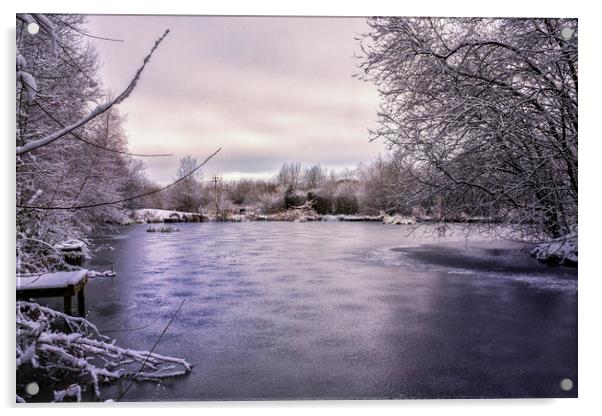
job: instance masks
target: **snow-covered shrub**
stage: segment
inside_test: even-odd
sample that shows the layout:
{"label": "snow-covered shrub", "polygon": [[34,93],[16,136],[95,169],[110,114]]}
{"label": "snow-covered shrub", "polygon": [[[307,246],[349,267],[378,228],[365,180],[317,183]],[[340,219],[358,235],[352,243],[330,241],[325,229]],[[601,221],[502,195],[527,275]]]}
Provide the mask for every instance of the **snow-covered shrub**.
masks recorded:
{"label": "snow-covered shrub", "polygon": [[391,216],[389,215],[384,215],[382,220],[383,224],[404,225],[411,225],[416,224],[416,219],[412,217],[407,217],[399,215],[395,215]]}
{"label": "snow-covered shrub", "polygon": [[292,207],[290,209],[273,214],[269,216],[269,220],[276,221],[292,221],[296,222],[315,221],[319,221],[320,217],[312,207],[311,203],[308,201],[303,204],[303,205]]}
{"label": "snow-covered shrub", "polygon": [[[186,360],[157,354],[146,351],[138,351],[117,346],[114,341],[100,333],[94,324],[83,318],[70,316],[32,302],[20,301],[16,305],[16,361],[17,377],[23,374],[34,374],[37,380],[60,380],[61,384],[70,383],[85,387],[91,386],[96,400],[101,398],[100,387],[102,383],[108,383],[126,379],[139,381],[152,380],[189,374],[191,366]],[[75,395],[81,397],[81,392],[74,388],[64,392],[58,392],[54,399]],[[17,396],[17,401],[22,401],[23,397]]]}
{"label": "snow-covered shrub", "polygon": [[35,273],[40,273],[48,271],[56,271],[71,270],[75,267],[66,263],[63,253],[52,245],[44,241],[38,239],[22,236],[16,240],[16,271],[18,274]]}
{"label": "snow-covered shrub", "polygon": [[571,234],[566,236],[543,243],[539,244],[531,251],[531,255],[542,262],[555,264],[576,265],[578,264],[578,241],[577,234]]}
{"label": "snow-covered shrub", "polygon": [[330,214],[334,212],[333,207],[333,202],[331,196],[321,188],[319,189],[313,189],[307,192],[307,200],[312,202],[312,205],[318,214],[325,215]]}
{"label": "snow-covered shrub", "polygon": [[303,205],[307,201],[306,195],[303,191],[296,189],[291,185],[286,189],[284,196],[284,204],[283,208],[288,209],[294,207]]}
{"label": "snow-covered shrub", "polygon": [[260,211],[264,214],[269,214],[277,212],[282,209],[284,202],[283,198],[280,194],[268,193],[262,193],[259,198],[259,207]]}
{"label": "snow-covered shrub", "polygon": [[65,389],[57,391],[54,391],[53,396],[53,402],[60,402],[69,401],[82,402],[82,394],[81,396],[82,391],[81,387],[77,384],[72,384]]}

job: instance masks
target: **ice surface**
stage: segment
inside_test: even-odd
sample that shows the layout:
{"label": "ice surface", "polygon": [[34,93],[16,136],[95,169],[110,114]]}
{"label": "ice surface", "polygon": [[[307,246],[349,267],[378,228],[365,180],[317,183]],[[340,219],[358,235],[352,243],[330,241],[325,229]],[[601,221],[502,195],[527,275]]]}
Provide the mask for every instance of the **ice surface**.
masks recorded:
{"label": "ice surface", "polygon": [[[183,298],[187,301],[157,348],[160,353],[193,358],[197,370],[158,393],[151,385],[135,385],[127,395],[132,400],[315,398],[502,397],[574,396],[577,390],[562,392],[558,381],[566,376],[577,380],[576,291],[554,289],[552,282],[576,281],[576,270],[560,266],[551,268],[530,257],[528,252],[506,253],[517,248],[495,245],[474,236],[465,252],[465,238],[459,234],[439,240],[410,226],[384,226],[379,223],[335,222],[278,222],[208,223],[180,224],[180,233],[147,233],[144,225],[123,227],[124,239],[98,237],[97,244],[111,243],[116,250],[103,252],[90,267],[106,268],[105,263],[114,263],[118,279],[93,279],[88,290],[91,319],[131,348],[148,348],[156,339]],[[408,256],[391,248],[424,247]]]}

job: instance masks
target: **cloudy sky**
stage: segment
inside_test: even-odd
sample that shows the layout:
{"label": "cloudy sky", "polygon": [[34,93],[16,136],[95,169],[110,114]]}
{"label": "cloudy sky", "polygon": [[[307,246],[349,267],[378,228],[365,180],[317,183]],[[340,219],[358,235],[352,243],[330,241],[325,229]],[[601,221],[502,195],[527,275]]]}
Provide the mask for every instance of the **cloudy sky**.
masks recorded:
{"label": "cloudy sky", "polygon": [[95,35],[123,39],[123,42],[96,41],[102,64],[101,75],[105,87],[116,92],[124,88],[157,37],[168,27],[171,32],[154,55],[135,92],[120,108],[127,116],[126,128],[131,150],[140,153],[174,153],[176,158],[145,158],[151,179],[161,182],[171,181],[177,162],[177,156],[191,155],[201,160],[221,146],[223,150],[204,170],[205,174],[219,174],[229,178],[272,176],[284,161],[298,161],[305,165],[319,163],[325,167],[338,169],[355,166],[359,162],[368,162],[385,149],[381,143],[369,143],[367,129],[374,126],[378,98],[374,85],[350,77],[358,71],[358,60],[352,57],[359,47],[354,37],[367,31],[365,20],[360,18],[227,17],[148,16],[90,16],[88,30]]}

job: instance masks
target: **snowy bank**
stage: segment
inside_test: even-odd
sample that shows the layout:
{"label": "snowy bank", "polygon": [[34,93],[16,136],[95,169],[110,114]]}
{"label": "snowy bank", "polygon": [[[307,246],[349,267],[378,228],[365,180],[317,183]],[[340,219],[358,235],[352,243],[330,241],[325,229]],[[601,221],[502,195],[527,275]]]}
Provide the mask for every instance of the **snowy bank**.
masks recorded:
{"label": "snowy bank", "polygon": [[207,217],[199,213],[183,212],[170,210],[156,209],[137,209],[132,211],[128,223],[153,223],[186,222],[201,222],[207,220]]}
{"label": "snowy bank", "polygon": [[404,225],[411,225],[416,224],[416,219],[412,217],[407,217],[399,215],[395,215],[391,216],[390,215],[386,215],[382,218],[383,224]]}
{"label": "snowy bank", "polygon": [[273,214],[268,215],[267,218],[268,221],[288,221],[297,222],[316,221],[320,221],[321,216],[307,203],[297,207],[293,207],[285,211]]}
{"label": "snowy bank", "polygon": [[267,214],[247,209],[233,210],[222,210],[217,216],[215,213],[207,214],[158,209],[141,209],[133,210],[124,224],[143,223],[203,222],[208,221],[233,222],[273,221],[294,222],[320,221],[329,222],[379,222],[390,225],[414,225],[420,223],[441,222],[484,223],[497,222],[490,218],[482,217],[464,217],[442,219],[424,215],[406,216],[398,214],[387,215],[382,212],[378,215],[354,214],[318,214],[308,203],[277,212]]}
{"label": "snowy bank", "polygon": [[552,264],[560,264],[576,266],[578,263],[578,241],[577,234],[571,234],[566,236],[543,243],[538,245],[531,251],[531,255],[540,261]]}
{"label": "snowy bank", "polygon": [[54,245],[54,249],[62,255],[65,262],[69,264],[77,266],[81,266],[84,259],[90,259],[90,253],[88,248],[86,242],[81,240],[72,238],[73,239],[68,239]]}

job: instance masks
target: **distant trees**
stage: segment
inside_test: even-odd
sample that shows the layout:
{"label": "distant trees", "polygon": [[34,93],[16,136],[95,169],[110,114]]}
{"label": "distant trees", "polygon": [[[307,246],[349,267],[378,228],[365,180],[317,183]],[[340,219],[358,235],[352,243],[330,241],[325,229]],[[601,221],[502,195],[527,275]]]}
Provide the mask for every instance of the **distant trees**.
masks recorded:
{"label": "distant trees", "polygon": [[289,163],[284,163],[281,168],[277,175],[277,182],[282,186],[287,187],[292,186],[293,188],[297,188],[300,179],[301,171],[301,164],[297,162],[293,162]]}
{"label": "distant trees", "polygon": [[[515,225],[516,234],[525,237],[555,237],[575,231],[577,227],[577,88],[578,84],[577,21],[569,19],[393,18],[369,18],[370,31],[362,40],[364,77],[378,86],[381,97],[378,128],[372,132],[373,138],[381,138],[391,146],[399,169],[412,175],[413,193],[399,191],[398,198],[402,205],[420,205],[424,201],[441,201],[442,213],[453,217],[460,213],[498,218]],[[380,167],[384,176],[380,184],[377,172],[368,173],[377,186],[388,187],[393,183],[384,177],[392,173]],[[390,207],[393,201],[380,199],[385,194],[376,190],[372,201],[380,207]]]}
{"label": "distant trees", "polygon": [[283,202],[284,202],[283,208],[288,209],[296,207],[301,205],[305,203],[306,199],[305,193],[300,190],[295,188],[292,182],[286,189]]}
{"label": "distant trees", "polygon": [[318,163],[314,165],[309,167],[304,170],[304,177],[305,187],[311,189],[320,187],[324,183],[326,179],[326,170],[322,168]]}
{"label": "distant trees", "polygon": [[[125,179],[125,183],[123,187],[123,194],[127,197],[131,197],[156,190],[160,188],[158,184],[154,183],[147,175],[145,163],[139,159],[128,158],[127,165],[128,172]],[[166,207],[163,194],[153,194],[146,197],[129,201],[124,204],[124,208],[132,209],[142,207],[151,207],[161,209]]]}
{"label": "distant trees", "polygon": [[180,159],[176,172],[174,180],[182,180],[171,188],[168,195],[169,207],[178,211],[191,212],[195,212],[199,210],[201,199],[202,186],[201,185],[202,174],[199,172],[192,173],[198,164],[198,160],[190,156],[185,156]]}
{"label": "distant trees", "polygon": [[378,156],[374,162],[360,170],[360,174],[362,190],[361,197],[361,204],[368,213],[375,214],[381,212],[390,213],[409,214],[412,210],[412,206],[409,201],[412,197],[412,192],[408,183],[407,172],[398,164],[394,155]]}
{"label": "distant trees", "polygon": [[[353,170],[346,169],[339,172],[322,168],[318,163],[304,169],[302,179],[290,182],[286,187],[281,187],[284,191],[282,207],[286,209],[302,205],[307,202],[311,203],[315,211],[320,214],[353,214],[360,211],[360,196],[361,188]],[[293,172],[301,172],[301,165],[284,163],[280,173],[277,178],[277,182],[281,184],[281,178],[286,176],[281,172],[288,172],[293,165]]]}
{"label": "distant trees", "polygon": [[[198,162],[193,158],[188,156],[181,158],[175,177],[175,181],[186,175],[186,180],[177,183],[165,193],[155,194],[136,200],[128,204],[128,208],[160,208],[191,212],[203,211],[213,213],[217,211],[220,217],[244,209],[266,213],[275,213],[302,205],[309,201],[317,212],[323,214],[351,214],[363,211],[361,194],[363,189],[354,170],[346,169],[339,172],[314,165],[304,169],[299,162],[286,162],[276,176],[270,180],[246,179],[228,181],[216,176],[205,178],[200,175],[189,175],[190,169],[196,167]],[[160,187],[147,178],[143,162],[130,161],[128,165],[129,171],[125,185],[125,194],[140,194]]]}
{"label": "distant trees", "polygon": [[360,187],[358,180],[348,179],[343,179],[337,182],[337,188],[334,194],[334,205],[333,209],[334,213],[349,215],[358,213],[360,208],[358,194]]}
{"label": "distant trees", "polygon": [[237,181],[231,186],[228,192],[229,198],[233,204],[240,205],[245,205],[254,204],[258,202],[259,198],[257,187],[259,182],[248,179],[242,179],[244,180]]}

